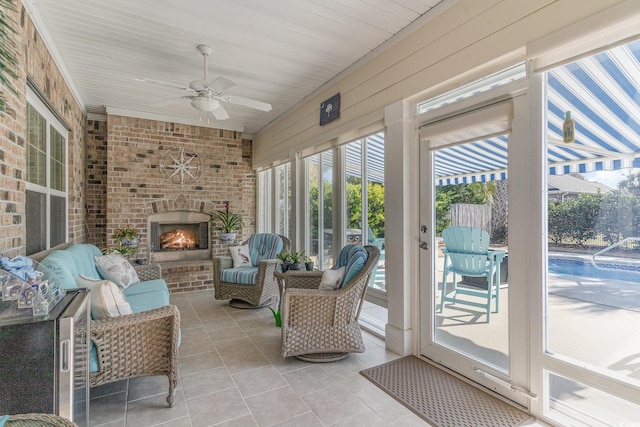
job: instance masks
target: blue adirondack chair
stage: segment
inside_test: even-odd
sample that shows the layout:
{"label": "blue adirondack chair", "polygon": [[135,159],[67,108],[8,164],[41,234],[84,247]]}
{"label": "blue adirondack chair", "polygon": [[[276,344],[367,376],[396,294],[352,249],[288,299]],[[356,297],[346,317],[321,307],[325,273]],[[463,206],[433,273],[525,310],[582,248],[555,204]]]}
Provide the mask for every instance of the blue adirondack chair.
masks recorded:
{"label": "blue adirondack chair", "polygon": [[[506,254],[504,250],[488,250],[489,236],[487,232],[481,229],[464,226],[447,227],[442,233],[443,240],[445,245],[444,254],[444,265],[441,304],[441,311],[443,311],[446,301],[450,302],[484,308],[487,316],[487,324],[490,320],[492,301],[495,300],[495,312],[499,312],[500,265]],[[457,274],[472,277],[487,277],[487,290],[470,286],[462,286],[458,283]],[[449,273],[453,273],[453,289],[447,293],[447,277]],[[469,298],[464,296],[476,297],[484,300],[484,302]]]}

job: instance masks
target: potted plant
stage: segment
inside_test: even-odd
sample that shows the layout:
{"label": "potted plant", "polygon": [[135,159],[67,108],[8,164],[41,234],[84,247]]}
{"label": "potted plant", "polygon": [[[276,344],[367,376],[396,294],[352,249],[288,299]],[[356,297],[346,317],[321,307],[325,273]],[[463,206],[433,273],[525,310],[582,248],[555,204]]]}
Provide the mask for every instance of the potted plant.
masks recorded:
{"label": "potted plant", "polygon": [[289,270],[289,268],[292,262],[291,261],[291,253],[289,252],[284,251],[277,254],[276,258],[281,261],[281,269],[283,273]]}
{"label": "potted plant", "polygon": [[291,265],[289,266],[289,270],[301,270],[302,268],[302,262],[303,264],[305,258],[304,251],[299,251],[301,252],[292,252],[289,254],[290,262],[291,260]]}
{"label": "potted plant", "polygon": [[305,255],[304,258],[305,263],[305,267],[306,271],[313,271],[314,265],[314,263],[309,257]]}
{"label": "potted plant", "polygon": [[221,232],[219,236],[219,240],[224,243],[233,243],[236,239],[236,230],[242,230],[243,221],[240,215],[230,212],[229,207],[230,203],[227,201],[225,204],[225,210],[216,212],[212,216],[211,223],[216,226]]}
{"label": "potted plant", "polygon": [[140,241],[138,232],[127,225],[126,226],[115,230],[112,236],[113,239],[117,241],[117,246],[111,249],[103,250],[106,253],[114,251],[114,250],[126,256],[135,256],[137,252]]}

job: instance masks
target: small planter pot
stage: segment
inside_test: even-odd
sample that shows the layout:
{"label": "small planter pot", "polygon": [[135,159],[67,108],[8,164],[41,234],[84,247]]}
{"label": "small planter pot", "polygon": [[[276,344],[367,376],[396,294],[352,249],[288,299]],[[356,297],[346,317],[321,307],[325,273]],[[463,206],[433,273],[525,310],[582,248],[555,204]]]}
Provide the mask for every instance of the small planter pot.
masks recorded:
{"label": "small planter pot", "polygon": [[293,263],[289,266],[289,270],[293,270],[298,271],[302,269],[302,263]]}
{"label": "small planter pot", "polygon": [[281,265],[281,270],[283,273],[289,270],[291,265],[291,263],[287,262],[282,262]]}
{"label": "small planter pot", "polygon": [[220,233],[219,238],[220,242],[223,243],[231,243],[235,242],[236,238],[236,233]]}
{"label": "small planter pot", "polygon": [[132,247],[137,247],[139,244],[140,243],[138,238],[128,239],[130,238],[125,238],[123,239],[122,240],[122,244],[123,246]]}
{"label": "small planter pot", "polygon": [[313,271],[314,266],[314,262],[305,262],[305,265],[306,271]]}

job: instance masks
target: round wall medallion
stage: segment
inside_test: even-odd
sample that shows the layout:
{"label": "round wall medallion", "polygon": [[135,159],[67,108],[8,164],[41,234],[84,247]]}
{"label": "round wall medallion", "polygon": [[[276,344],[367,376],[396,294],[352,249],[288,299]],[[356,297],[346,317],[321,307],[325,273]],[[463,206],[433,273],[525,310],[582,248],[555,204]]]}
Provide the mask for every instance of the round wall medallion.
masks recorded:
{"label": "round wall medallion", "polygon": [[198,154],[186,150],[182,147],[178,148],[170,148],[162,155],[159,166],[165,180],[170,183],[183,185],[196,183],[202,174],[203,169],[201,160]]}

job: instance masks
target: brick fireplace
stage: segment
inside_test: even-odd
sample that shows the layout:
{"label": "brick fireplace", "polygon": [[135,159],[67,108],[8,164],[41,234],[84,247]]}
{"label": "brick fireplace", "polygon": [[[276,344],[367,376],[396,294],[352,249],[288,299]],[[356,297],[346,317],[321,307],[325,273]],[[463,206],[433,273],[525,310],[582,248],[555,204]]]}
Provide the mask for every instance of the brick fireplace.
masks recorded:
{"label": "brick fireplace", "polygon": [[172,211],[151,215],[148,219],[149,240],[148,251],[148,258],[155,262],[211,260],[209,221],[211,216],[205,213],[185,211]]}
{"label": "brick fireplace", "polygon": [[[219,244],[217,230],[207,226],[211,213],[224,209],[224,202],[229,201],[232,210],[242,216],[245,226],[238,239],[242,240],[255,232],[255,174],[251,168],[251,141],[243,140],[239,132],[113,115],[107,115],[106,127],[90,120],[87,154],[87,216],[90,241],[102,247],[116,244],[110,237],[116,229],[128,225],[139,232],[141,239],[138,255],[145,263],[151,258],[162,266],[163,276],[172,292],[209,289],[213,286],[211,256],[228,254],[228,245]],[[181,147],[198,155],[202,163],[202,173],[197,182],[180,184],[167,182],[160,170],[161,158],[168,150]],[[182,248],[170,247],[159,249],[159,239],[170,230],[183,230],[195,236],[197,247]],[[180,235],[164,236],[171,246],[179,245]]]}

